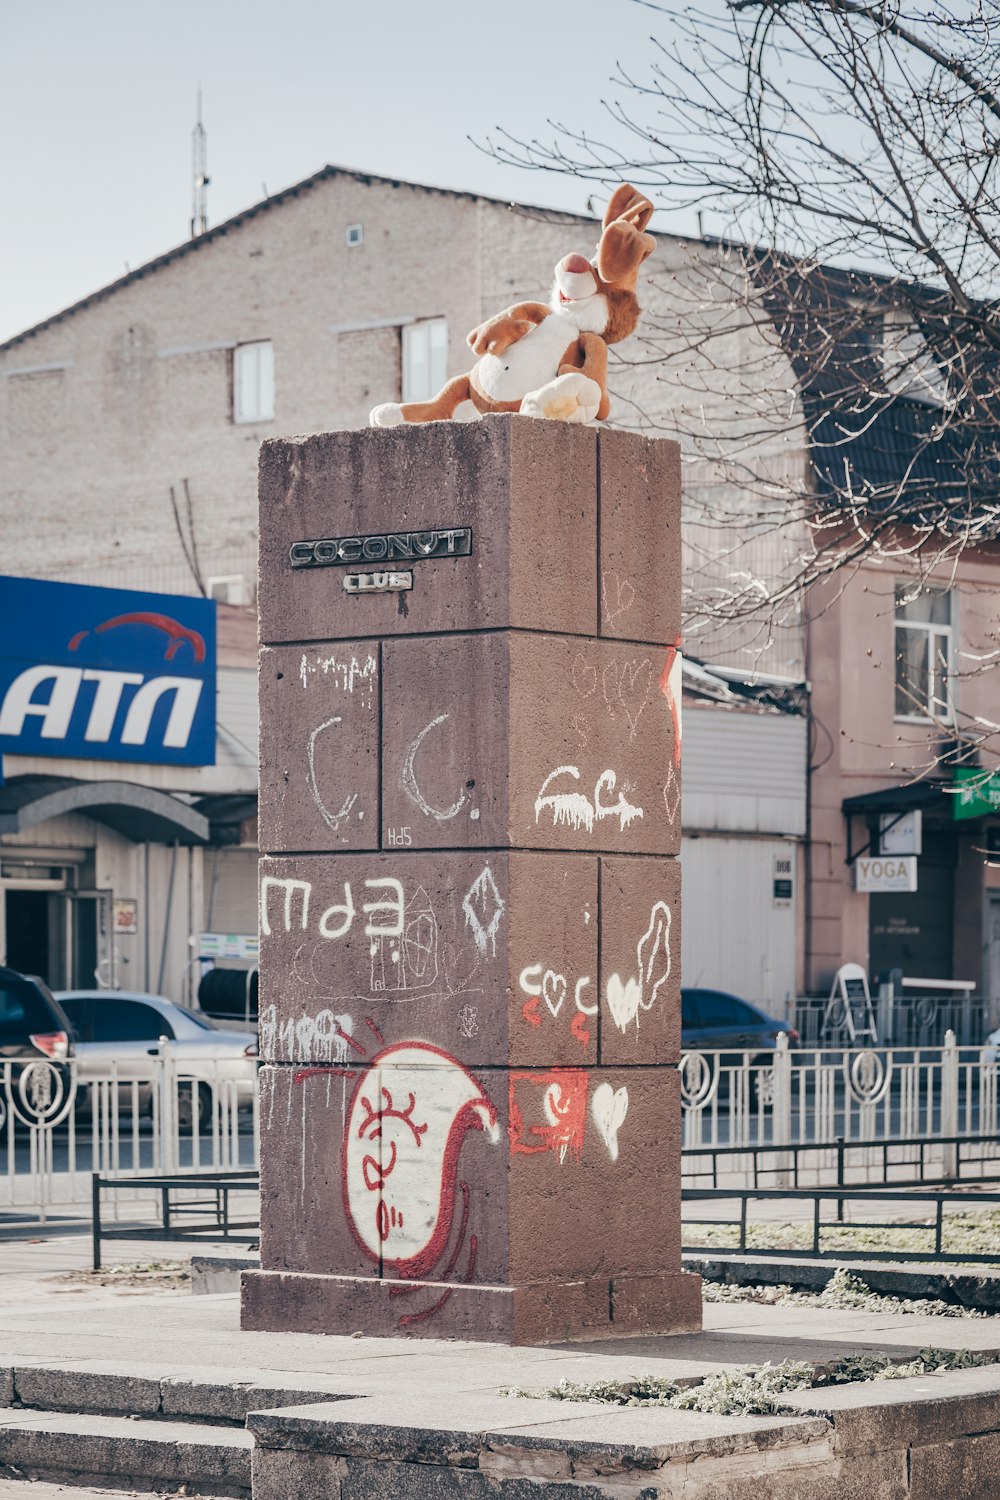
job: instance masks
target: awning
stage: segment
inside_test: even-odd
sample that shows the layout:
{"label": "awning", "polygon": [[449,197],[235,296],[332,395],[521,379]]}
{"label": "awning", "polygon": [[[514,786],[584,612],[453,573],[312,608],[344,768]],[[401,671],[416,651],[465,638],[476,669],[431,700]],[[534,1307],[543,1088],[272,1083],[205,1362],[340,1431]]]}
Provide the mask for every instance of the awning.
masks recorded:
{"label": "awning", "polygon": [[209,820],[186,802],[169,793],[122,781],[84,781],[71,778],[25,776],[13,778],[0,788],[0,835],[21,833],[54,817],[75,813],[84,815],[102,823],[136,843],[145,842],[197,844],[208,842]]}
{"label": "awning", "polygon": [[953,784],[942,780],[921,780],[913,783],[895,785],[845,799],[842,803],[842,810],[845,815],[863,815],[874,816],[884,813],[902,813],[917,809],[933,814],[938,812],[947,819],[951,819],[954,793],[948,790]]}

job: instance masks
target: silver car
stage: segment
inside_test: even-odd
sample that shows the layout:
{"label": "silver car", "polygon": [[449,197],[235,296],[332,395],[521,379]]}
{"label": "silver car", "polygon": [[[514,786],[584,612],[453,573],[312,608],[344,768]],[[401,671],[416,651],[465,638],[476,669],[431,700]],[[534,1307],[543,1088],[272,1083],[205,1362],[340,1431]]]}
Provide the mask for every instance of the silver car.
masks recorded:
{"label": "silver car", "polygon": [[253,1104],[258,1068],[258,1039],[252,1032],[219,1030],[200,1014],[187,1010],[162,997],[147,994],[104,990],[59,991],[56,997],[74,1029],[78,1085],[86,1108],[88,1096],[93,1104],[97,1084],[117,1079],[119,1111],[152,1110],[153,1086],[161,1074],[161,1059],[170,1058],[177,1069],[176,1113],[180,1130],[189,1132],[196,1123],[199,1133],[211,1129],[213,1100],[218,1092],[241,1108]]}

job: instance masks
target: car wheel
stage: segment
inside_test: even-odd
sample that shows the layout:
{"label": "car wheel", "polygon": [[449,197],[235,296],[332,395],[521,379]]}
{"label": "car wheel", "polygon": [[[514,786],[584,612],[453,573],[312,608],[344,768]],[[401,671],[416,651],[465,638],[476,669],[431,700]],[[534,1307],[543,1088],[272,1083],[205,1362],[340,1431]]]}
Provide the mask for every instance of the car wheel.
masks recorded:
{"label": "car wheel", "polygon": [[182,1085],[178,1088],[177,1103],[177,1115],[179,1134],[190,1135],[194,1134],[195,1112],[197,1110],[197,1129],[200,1137],[210,1132],[212,1121],[212,1092],[208,1084],[195,1084]]}

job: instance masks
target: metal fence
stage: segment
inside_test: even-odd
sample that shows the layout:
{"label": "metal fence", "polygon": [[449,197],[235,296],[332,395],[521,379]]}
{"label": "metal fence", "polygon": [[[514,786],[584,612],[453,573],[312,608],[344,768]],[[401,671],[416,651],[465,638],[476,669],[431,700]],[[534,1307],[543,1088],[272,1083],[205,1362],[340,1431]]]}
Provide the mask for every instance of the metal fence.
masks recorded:
{"label": "metal fence", "polygon": [[[130,1078],[113,1065],[106,1074],[81,1076],[76,1062],[0,1063],[0,1220],[39,1219],[89,1212],[93,1174],[122,1179],[256,1168],[259,1157],[259,1110],[257,1090],[234,1078],[225,1062],[199,1062],[196,1080],[162,1042],[159,1057],[151,1057],[142,1079]],[[147,1187],[114,1194],[114,1213],[125,1218],[156,1211],[159,1200]]]}
{"label": "metal fence", "polygon": [[[703,1052],[685,1054],[680,1063],[685,1181],[688,1185],[749,1186],[759,1180],[764,1149],[769,1187],[842,1182],[846,1158],[850,1182],[887,1182],[914,1174],[914,1143],[918,1143],[921,1181],[987,1177],[996,1170],[1000,1099],[1000,1066],[991,1049],[961,1047],[950,1034],[943,1046],[849,1049],[788,1047],[785,1038],[765,1061],[759,1053]],[[201,1071],[201,1093],[209,1101],[204,1119],[193,1105],[196,1087],[175,1057],[151,1057],[145,1081],[129,1080],[113,1069],[103,1077],[79,1079],[75,1063],[0,1063],[0,1220],[89,1213],[92,1174],[122,1180],[251,1169],[259,1164],[259,1107],[256,1089],[248,1094],[230,1077]],[[136,1217],[140,1201],[154,1216],[159,1207],[154,1195],[138,1187],[113,1194],[116,1214]]]}
{"label": "metal fence", "polygon": [[[914,1140],[927,1140],[937,1149],[924,1152],[941,1179],[957,1177],[958,1155],[955,1136],[968,1140],[963,1159],[993,1162],[998,1124],[998,1063],[991,1048],[960,1048],[950,1032],[941,1048],[791,1049],[783,1036],[771,1057],[760,1062],[758,1053],[686,1053],[680,1068],[686,1174],[701,1177],[712,1167],[698,1158],[697,1148],[816,1145],[811,1164],[814,1182],[830,1181],[840,1146],[871,1146],[868,1163],[854,1152],[863,1179],[876,1181],[894,1166],[895,1154],[882,1152],[883,1143],[897,1143],[900,1165]],[[738,1185],[749,1181],[754,1167],[751,1154],[727,1153],[722,1184]],[[795,1164],[788,1152],[789,1182]]]}
{"label": "metal fence", "polygon": [[[914,989],[908,992],[891,984],[883,984],[872,996],[872,1007],[879,1043],[884,1046],[913,1047],[942,1046],[949,1031],[955,1035],[958,1045],[980,1047],[994,1026],[993,1005],[990,997],[974,995],[959,987],[939,990]],[[828,1020],[829,1000],[817,997],[799,997],[787,1004],[787,1020],[797,1030],[803,1047],[848,1047],[851,1042],[843,1004],[835,1005]]]}

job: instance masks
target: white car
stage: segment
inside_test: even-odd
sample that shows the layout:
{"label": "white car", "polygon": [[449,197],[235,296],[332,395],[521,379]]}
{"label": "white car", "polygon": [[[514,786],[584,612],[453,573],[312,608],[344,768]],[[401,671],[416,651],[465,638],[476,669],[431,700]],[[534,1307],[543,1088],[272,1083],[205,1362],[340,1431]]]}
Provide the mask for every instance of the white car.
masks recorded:
{"label": "white car", "polygon": [[175,1060],[179,1082],[176,1107],[180,1130],[190,1131],[196,1115],[199,1133],[211,1129],[214,1093],[222,1087],[231,1099],[230,1085],[234,1086],[237,1108],[251,1105],[255,1094],[258,1065],[258,1040],[252,1032],[219,1030],[199,1013],[187,1010],[162,997],[147,994],[105,990],[58,991],[57,998],[74,1029],[74,1052],[79,1086],[93,1098],[93,1086],[114,1076],[118,1081],[119,1110],[131,1111],[134,1100],[144,1114],[152,1108],[152,1085],[158,1074],[157,1060],[166,1054]]}

